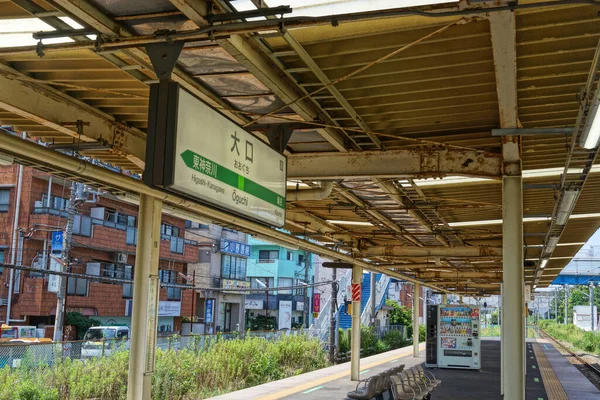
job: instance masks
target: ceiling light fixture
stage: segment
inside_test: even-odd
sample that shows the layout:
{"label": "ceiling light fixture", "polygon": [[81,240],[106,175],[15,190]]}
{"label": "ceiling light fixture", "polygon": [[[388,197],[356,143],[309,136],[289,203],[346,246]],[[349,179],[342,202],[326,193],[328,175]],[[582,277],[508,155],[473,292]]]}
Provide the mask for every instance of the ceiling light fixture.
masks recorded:
{"label": "ceiling light fixture", "polygon": [[548,240],[548,242],[546,248],[546,252],[550,254],[553,252],[558,243],[559,237],[557,236],[551,236]]}
{"label": "ceiling light fixture", "polygon": [[598,111],[600,103],[600,88],[596,90],[596,91],[592,100],[592,104],[588,112],[588,116],[584,127],[582,137],[581,135],[580,145],[587,149],[593,149],[599,146],[600,138],[600,117]]}
{"label": "ceiling light fixture", "polygon": [[540,268],[543,269],[546,267],[546,266],[548,262],[548,259],[544,259],[541,261]]}
{"label": "ceiling light fixture", "polygon": [[567,222],[576,200],[579,194],[579,190],[565,190],[561,198],[559,207],[556,219],[556,223],[561,226],[566,224]]}
{"label": "ceiling light fixture", "polygon": [[357,221],[334,220],[327,220],[327,222],[332,224],[347,225],[366,226],[371,226],[373,225],[369,222]]}

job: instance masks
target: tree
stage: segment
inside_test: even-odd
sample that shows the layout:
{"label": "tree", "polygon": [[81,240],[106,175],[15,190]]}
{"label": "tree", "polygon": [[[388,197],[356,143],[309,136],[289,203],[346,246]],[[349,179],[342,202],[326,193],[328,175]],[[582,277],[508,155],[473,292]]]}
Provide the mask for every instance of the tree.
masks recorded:
{"label": "tree", "polygon": [[[583,305],[589,305],[589,289],[587,285],[569,286],[569,316],[568,323],[572,324],[573,307]],[[563,323],[565,318],[564,309],[564,298],[565,294],[564,287],[561,287],[557,290],[556,297],[558,308],[558,322]],[[600,287],[594,287],[594,304],[600,308]],[[555,320],[555,299],[552,299],[550,303],[550,318]]]}
{"label": "tree", "polygon": [[392,309],[389,314],[389,319],[390,325],[402,325],[406,327],[407,338],[412,336],[413,327],[412,326],[412,310],[405,306],[401,306],[396,302],[390,299],[386,300],[386,305],[392,307]]}
{"label": "tree", "polygon": [[78,340],[82,340],[88,328],[100,325],[100,321],[83,316],[80,312],[66,312],[65,319],[66,325],[70,325],[75,327],[76,331],[76,335]]}

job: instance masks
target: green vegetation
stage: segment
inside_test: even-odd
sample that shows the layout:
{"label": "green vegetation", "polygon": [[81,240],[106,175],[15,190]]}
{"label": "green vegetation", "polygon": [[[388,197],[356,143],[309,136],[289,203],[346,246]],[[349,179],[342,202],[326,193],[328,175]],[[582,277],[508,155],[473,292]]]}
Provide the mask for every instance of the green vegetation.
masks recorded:
{"label": "green vegetation", "polygon": [[386,305],[393,308],[389,313],[389,325],[402,325],[406,327],[407,331],[407,337],[412,337],[412,310],[405,306],[400,306],[395,300],[386,300]]}
{"label": "green vegetation", "polygon": [[[381,338],[378,338],[374,328],[362,326],[361,329],[361,342],[362,356],[368,356],[407,346],[413,342],[411,340],[406,338],[402,331],[398,330],[390,330],[384,334]],[[339,346],[338,353],[343,354],[349,352],[351,343],[351,329],[339,329]],[[423,337],[422,341],[424,341],[425,331],[424,326],[421,325]]]}
{"label": "green vegetation", "polygon": [[592,332],[588,332],[581,329],[572,324],[568,325],[557,324],[555,321],[549,320],[539,320],[539,326],[547,333],[554,338],[571,344],[574,348],[579,350],[600,355],[600,336]]}
{"label": "green vegetation", "polygon": [[[573,311],[573,307],[583,305],[589,305],[589,290],[588,286],[582,285],[571,286],[569,290],[569,312],[568,319],[569,323],[572,323]],[[549,307],[550,313],[549,318],[555,319],[555,301],[557,301],[558,321],[562,323],[564,321],[565,315],[564,299],[565,295],[564,288],[559,288],[556,293],[556,298],[552,300]],[[594,287],[594,304],[600,309],[600,287]]]}
{"label": "green vegetation", "polygon": [[100,321],[90,318],[84,316],[78,312],[67,312],[65,315],[65,324],[68,326],[74,326],[76,331],[76,340],[82,340],[88,328],[95,326],[100,326]]}
{"label": "green vegetation", "polygon": [[[285,336],[276,341],[267,341],[261,338],[251,338],[243,340],[216,341],[208,345],[204,352],[194,352],[195,344],[184,350],[157,350],[155,372],[153,376],[152,399],[179,400],[201,399],[326,367],[328,363],[319,341],[300,336]],[[7,367],[0,369],[0,398],[15,400],[73,400],[85,399],[120,400],[126,398],[128,363],[128,351],[122,351],[110,356],[86,361],[66,359],[51,366],[37,365],[34,369],[30,361],[15,370]]]}
{"label": "green vegetation", "polygon": [[268,316],[268,322],[266,316],[263,315],[259,315],[254,318],[249,319],[248,322],[249,330],[254,331],[258,331],[275,330],[276,324],[276,318],[272,316]]}

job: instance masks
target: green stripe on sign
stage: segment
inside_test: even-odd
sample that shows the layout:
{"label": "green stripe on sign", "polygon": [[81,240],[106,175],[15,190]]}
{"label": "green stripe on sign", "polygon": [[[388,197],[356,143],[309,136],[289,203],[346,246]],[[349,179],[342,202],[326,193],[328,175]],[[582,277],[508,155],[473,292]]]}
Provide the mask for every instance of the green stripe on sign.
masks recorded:
{"label": "green stripe on sign", "polygon": [[187,167],[205,175],[251,195],[282,209],[285,209],[285,198],[269,189],[219,164],[188,149],[181,154],[183,160]]}

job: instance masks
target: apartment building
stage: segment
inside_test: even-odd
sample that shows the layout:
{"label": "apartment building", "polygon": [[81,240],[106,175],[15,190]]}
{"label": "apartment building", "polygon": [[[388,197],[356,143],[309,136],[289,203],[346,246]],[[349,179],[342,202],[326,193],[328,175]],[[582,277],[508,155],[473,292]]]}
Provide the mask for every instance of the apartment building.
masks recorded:
{"label": "apartment building", "polygon": [[[53,232],[64,230],[67,218],[66,208],[69,200],[71,183],[32,168],[9,165],[0,167],[0,263],[11,263],[33,267],[35,271],[14,271],[14,291],[10,297],[11,305],[10,318],[13,324],[42,325],[53,325],[56,312],[56,294],[49,290],[49,275],[43,273],[55,262],[51,256]],[[95,192],[86,195],[86,201],[78,205],[74,222],[69,272],[121,279],[132,279],[135,272],[135,255],[137,239],[138,207],[107,193]],[[66,311],[76,311],[99,320],[103,323],[130,324],[133,284],[105,283],[69,277],[67,287]],[[200,244],[196,239],[185,237],[186,220],[163,213],[161,232],[159,276],[163,283],[186,283],[187,264],[199,262]],[[160,288],[158,332],[166,334],[180,330],[182,316],[191,316],[195,305],[193,291],[177,288]],[[0,319],[5,322],[9,299],[9,269],[0,268]],[[17,230],[13,232],[13,222],[17,218]],[[19,180],[20,168],[23,176]]]}
{"label": "apartment building", "polygon": [[275,329],[290,329],[294,327],[306,326],[306,317],[310,323],[312,319],[311,310],[311,303],[313,295],[313,287],[278,290],[267,292],[266,288],[303,286],[314,283],[314,272],[316,266],[313,262],[314,255],[297,249],[288,248],[253,238],[250,238],[248,242],[251,246],[251,256],[248,261],[247,275],[251,287],[257,289],[264,288],[265,292],[253,292],[246,297],[246,319],[249,320],[260,315],[268,316],[276,319]]}
{"label": "apartment building", "polygon": [[244,307],[247,293],[244,289],[248,289],[251,285],[247,278],[247,270],[250,254],[250,246],[247,242],[248,235],[237,231],[216,225],[204,224],[199,222],[187,221],[186,238],[197,242],[200,248],[200,254],[198,262],[187,264],[187,275],[193,278],[198,288],[196,302],[194,309],[194,333],[207,333],[245,331]]}

